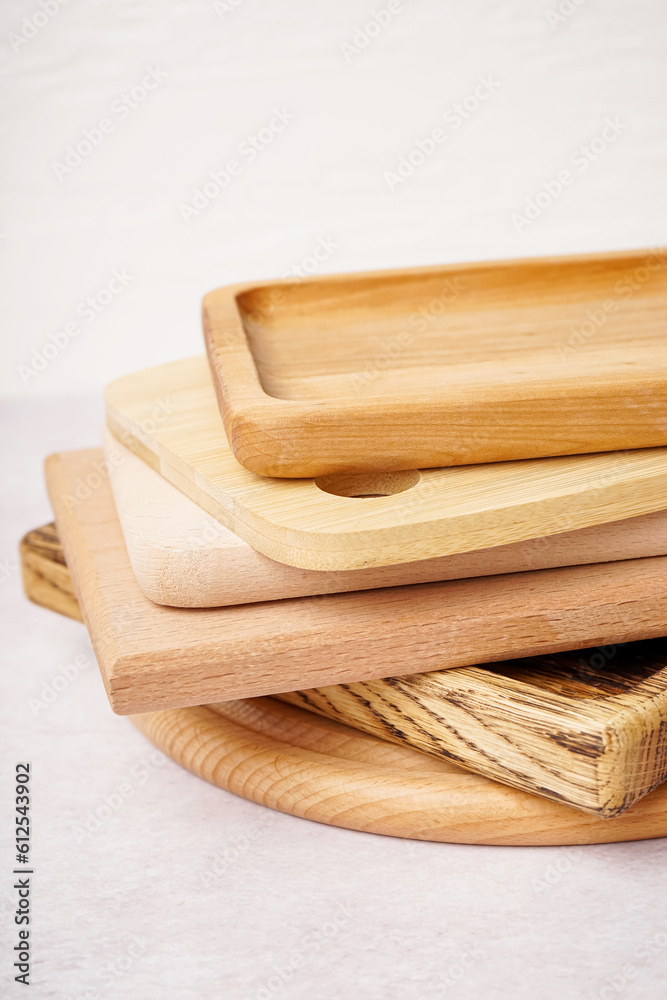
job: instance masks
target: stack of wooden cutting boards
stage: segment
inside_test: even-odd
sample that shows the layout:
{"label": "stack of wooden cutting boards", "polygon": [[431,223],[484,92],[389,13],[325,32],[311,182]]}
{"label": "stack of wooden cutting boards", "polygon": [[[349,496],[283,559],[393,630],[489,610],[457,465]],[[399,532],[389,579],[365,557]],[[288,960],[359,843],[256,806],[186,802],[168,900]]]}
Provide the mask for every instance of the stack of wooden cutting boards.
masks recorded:
{"label": "stack of wooden cutting boards", "polygon": [[45,470],[58,532],[32,532],[22,544],[26,590],[35,600],[85,619],[111,704],[182,764],[225,788],[288,812],[351,828],[425,839],[488,843],[579,843],[643,838],[667,834],[667,738],[667,457],[667,253],[635,252],[420,269],[226,287],[205,296],[203,316],[207,355],[132,374],[108,385],[103,448],[49,456]]}

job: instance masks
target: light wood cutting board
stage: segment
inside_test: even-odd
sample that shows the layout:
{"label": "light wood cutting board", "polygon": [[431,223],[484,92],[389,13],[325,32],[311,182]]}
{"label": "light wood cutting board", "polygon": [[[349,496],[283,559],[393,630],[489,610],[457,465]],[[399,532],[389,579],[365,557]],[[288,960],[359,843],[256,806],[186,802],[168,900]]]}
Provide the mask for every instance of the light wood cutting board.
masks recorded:
{"label": "light wood cutting board", "polygon": [[218,289],[204,298],[203,317],[206,342],[228,436],[238,461],[258,474],[286,477],[448,466],[667,445],[667,253],[661,249],[465,264],[245,284]]}
{"label": "light wood cutting board", "polygon": [[267,557],[299,568],[332,571],[386,566],[483,549],[637,516],[664,508],[667,491],[667,448],[443,469],[294,480],[267,479],[244,469],[234,458],[227,443],[205,358],[194,358],[123,377],[106,388],[106,408],[109,427],[119,440],[220,522]]}
{"label": "light wood cutting board", "polygon": [[[667,751],[662,734],[667,722],[667,639],[662,639],[499,663],[277,695],[282,700],[396,743],[460,765],[503,782],[607,817],[622,813],[667,778]],[[66,605],[61,596],[71,592],[62,579],[63,558],[53,524],[28,534],[21,543],[26,593],[33,601],[80,619],[75,596]],[[50,581],[53,585],[50,598],[44,588]]]}
{"label": "light wood cutting board", "polygon": [[[92,476],[102,457],[99,449],[50,456],[46,464],[47,484],[66,558],[113,709],[124,714],[408,674],[662,635],[667,619],[667,557],[660,557],[315,597],[308,597],[225,608],[191,610],[157,606],[143,595],[131,569],[107,479]],[[76,497],[78,486],[98,483],[83,500]]]}
{"label": "light wood cutting board", "polygon": [[667,510],[620,521],[489,549],[392,566],[358,570],[323,572],[293,568],[263,556],[182,493],[104,430],[105,453],[115,502],[131,564],[143,593],[156,603],[182,607],[216,607],[309,595],[355,591],[398,585],[485,576],[559,566],[593,563],[667,554]]}

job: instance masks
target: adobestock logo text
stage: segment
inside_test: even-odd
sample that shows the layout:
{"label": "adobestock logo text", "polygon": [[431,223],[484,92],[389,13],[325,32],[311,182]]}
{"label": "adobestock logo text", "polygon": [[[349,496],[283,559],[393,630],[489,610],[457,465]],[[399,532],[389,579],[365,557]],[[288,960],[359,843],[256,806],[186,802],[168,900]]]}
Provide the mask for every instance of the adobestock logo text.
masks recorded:
{"label": "adobestock logo text", "polygon": [[100,119],[96,125],[89,129],[84,129],[81,137],[75,142],[67,146],[62,159],[53,161],[51,167],[57,179],[61,182],[75,170],[105,141],[106,137],[114,132],[118,123],[126,120],[136,108],[140,106],[167,78],[167,73],[156,67],[147,69],[140,82],[114,99],[110,107],[111,117],[107,116]]}
{"label": "adobestock logo text", "polygon": [[[17,371],[24,385],[48,366],[81,332],[81,325],[75,321],[70,321],[60,330],[49,335],[48,341],[39,349],[33,348],[30,363],[18,365]],[[97,319],[134,278],[125,267],[114,271],[105,286],[79,303],[75,310],[76,315],[89,324]]]}
{"label": "adobestock logo text", "polygon": [[584,173],[593,162],[603,155],[625,130],[628,126],[617,117],[607,119],[599,134],[587,143],[581,145],[569,156],[569,164],[575,169],[563,168],[557,176],[542,182],[541,188],[533,198],[527,198],[522,213],[512,213],[511,220],[516,231],[520,232],[527,228],[549,208],[551,204],[560,198],[568,187],[575,181],[576,177]]}
{"label": "adobestock logo text", "polygon": [[181,218],[188,224],[210,205],[231,183],[233,178],[239,176],[246,165],[254,161],[266,148],[272,144],[277,135],[281,133],[295,120],[296,116],[285,109],[274,108],[272,115],[267,124],[255,133],[246,137],[238,146],[238,158],[231,158],[218,170],[211,170],[206,181],[198,188],[194,190],[190,204],[182,203],[179,207]]}
{"label": "adobestock logo text", "polygon": [[40,0],[38,8],[31,15],[23,17],[17,32],[10,32],[6,38],[15,54],[24,46],[28,44],[35,36],[57,16],[63,6],[68,4],[70,0]]}
{"label": "adobestock logo text", "polygon": [[482,104],[487,101],[502,85],[490,75],[478,77],[477,85],[463,100],[446,109],[442,116],[442,120],[449,127],[450,132],[440,126],[434,127],[428,135],[414,141],[412,148],[406,153],[400,156],[394,170],[384,171],[384,179],[391,191],[395,191],[398,186],[404,184],[438,149],[448,138],[451,131],[457,130],[475,114]]}

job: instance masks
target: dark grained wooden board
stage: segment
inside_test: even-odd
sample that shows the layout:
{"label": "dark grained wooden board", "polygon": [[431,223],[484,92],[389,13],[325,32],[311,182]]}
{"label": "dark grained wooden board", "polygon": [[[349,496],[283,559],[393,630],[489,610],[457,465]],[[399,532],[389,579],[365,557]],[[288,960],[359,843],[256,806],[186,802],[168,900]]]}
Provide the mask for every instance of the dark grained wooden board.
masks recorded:
{"label": "dark grained wooden board", "polygon": [[19,548],[20,560],[24,591],[32,602],[80,621],[83,619],[71,578],[64,556],[55,523],[50,523],[27,533],[21,541]]}
{"label": "dark grained wooden board", "polygon": [[496,779],[605,816],[618,815],[667,778],[667,638],[456,669],[285,694],[277,697],[399,744],[408,745]]}
{"label": "dark grained wooden board", "polygon": [[[659,788],[619,816],[606,819],[530,794],[464,770],[444,759],[438,759],[266,697],[132,716],[132,721],[148,739],[180,765],[215,785],[267,807],[310,820],[359,831],[415,839],[468,844],[513,845],[592,844],[648,839],[667,835],[667,784]],[[50,554],[39,555],[45,576],[49,577]],[[27,534],[22,554],[31,547],[31,533]],[[61,602],[52,609],[70,613]]]}
{"label": "dark grained wooden board", "polygon": [[[618,815],[667,777],[666,699],[667,685],[667,640],[658,639],[411,676],[283,694],[280,699],[362,730],[393,743],[412,748],[510,784],[605,816]],[[33,601],[75,618],[81,618],[53,524],[27,534],[20,545],[26,593]]]}

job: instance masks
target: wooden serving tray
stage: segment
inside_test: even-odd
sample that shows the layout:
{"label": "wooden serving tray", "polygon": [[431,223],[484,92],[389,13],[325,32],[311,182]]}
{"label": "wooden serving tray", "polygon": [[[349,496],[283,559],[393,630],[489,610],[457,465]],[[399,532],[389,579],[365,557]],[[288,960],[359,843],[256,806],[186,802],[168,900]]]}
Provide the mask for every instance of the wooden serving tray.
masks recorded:
{"label": "wooden serving tray", "polygon": [[253,282],[219,289],[205,296],[203,307],[205,339],[228,438],[241,465],[264,476],[309,477],[345,472],[405,470],[667,445],[667,255],[655,249],[330,276],[302,281]]}
{"label": "wooden serving tray", "polygon": [[501,463],[461,468],[325,477],[312,480],[268,479],[245,470],[235,459],[225,438],[205,358],[194,358],[123,377],[106,388],[107,421],[114,436],[229,529],[269,558],[304,569],[334,571],[388,566],[488,548],[565,532],[664,509],[667,492],[667,448]]}
{"label": "wooden serving tray", "polygon": [[667,554],[667,511],[659,511],[634,518],[485,550],[378,568],[330,572],[296,569],[265,557],[203,510],[105,431],[105,450],[113,494],[132,568],[143,593],[156,603],[180,607],[218,607],[318,594],[356,591],[397,585],[486,576],[544,568],[619,560]]}
{"label": "wooden serving tray", "polygon": [[[320,822],[373,833],[444,842],[517,845],[578,844],[647,839],[667,835],[667,785],[663,785],[617,818],[603,819],[466,772],[451,762],[398,746],[270,698],[255,698],[206,706],[150,713],[131,717],[133,722],[153,743],[183,767],[222,788],[271,808]],[[25,578],[27,595],[38,603],[82,620],[75,598],[63,603],[55,527],[50,525],[28,534],[21,544],[22,566],[31,555],[48,581],[53,571],[55,583],[52,592],[37,584],[33,566]]]}

